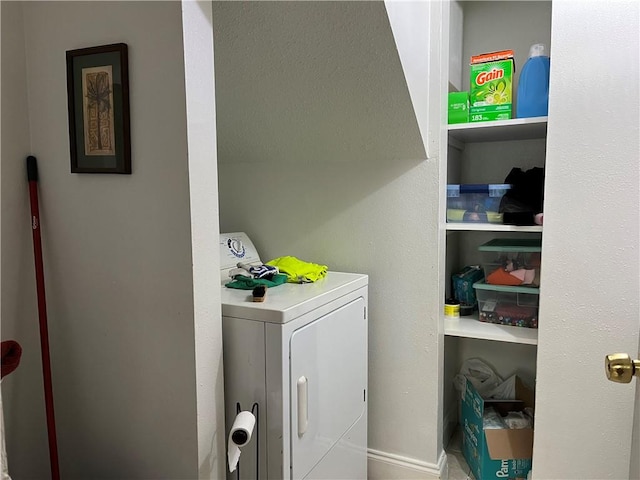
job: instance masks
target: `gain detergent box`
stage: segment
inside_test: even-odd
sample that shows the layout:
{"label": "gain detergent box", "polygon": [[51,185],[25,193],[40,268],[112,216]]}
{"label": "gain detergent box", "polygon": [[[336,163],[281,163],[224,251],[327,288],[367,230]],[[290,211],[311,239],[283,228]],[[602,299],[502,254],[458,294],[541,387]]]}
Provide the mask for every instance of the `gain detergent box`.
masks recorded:
{"label": "gain detergent box", "polygon": [[515,70],[513,49],[496,52],[487,53],[471,57],[470,74],[469,122],[476,122],[498,120],[504,120],[512,118],[512,81]]}

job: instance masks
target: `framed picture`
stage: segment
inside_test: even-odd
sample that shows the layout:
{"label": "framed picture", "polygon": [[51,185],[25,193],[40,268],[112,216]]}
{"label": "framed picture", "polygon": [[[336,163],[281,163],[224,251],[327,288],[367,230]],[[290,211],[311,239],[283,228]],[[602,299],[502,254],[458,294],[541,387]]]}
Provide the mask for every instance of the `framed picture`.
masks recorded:
{"label": "framed picture", "polygon": [[108,173],[131,174],[131,162],[128,69],[128,53],[126,43],[115,44],[66,51],[69,130],[71,165],[71,173]]}

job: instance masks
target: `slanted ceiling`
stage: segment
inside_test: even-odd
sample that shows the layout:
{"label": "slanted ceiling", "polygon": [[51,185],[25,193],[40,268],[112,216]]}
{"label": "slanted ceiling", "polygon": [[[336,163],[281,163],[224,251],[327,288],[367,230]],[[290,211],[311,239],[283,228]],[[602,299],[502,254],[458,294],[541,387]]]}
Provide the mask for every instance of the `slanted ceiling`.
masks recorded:
{"label": "slanted ceiling", "polygon": [[427,158],[389,22],[383,2],[242,2],[213,2],[217,119],[218,162],[223,163],[252,162],[320,162],[416,160]]}

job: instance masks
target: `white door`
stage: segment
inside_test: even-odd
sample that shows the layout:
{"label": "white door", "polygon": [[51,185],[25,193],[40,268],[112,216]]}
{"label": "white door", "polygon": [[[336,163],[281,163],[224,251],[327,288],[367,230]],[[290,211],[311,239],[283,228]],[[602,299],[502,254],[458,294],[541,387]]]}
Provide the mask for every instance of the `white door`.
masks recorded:
{"label": "white door", "polygon": [[[633,430],[631,446],[631,457],[629,471],[629,479],[637,480],[640,479],[640,458],[636,452],[640,452],[640,378],[636,378],[635,384],[635,411],[633,419]],[[636,358],[640,359],[640,344],[639,342],[638,351],[638,355]]]}
{"label": "white door", "polygon": [[[640,346],[639,344],[637,357],[624,353],[618,353],[607,356],[607,375],[611,381],[626,384],[633,382],[636,378],[640,378]],[[631,444],[631,459],[629,467],[629,479],[637,480],[640,479],[640,458],[637,453],[640,452],[640,379],[635,386],[635,408],[633,420],[633,430]]]}
{"label": "white door", "polygon": [[639,452],[631,450],[635,397],[635,387],[607,381],[604,372],[604,355],[619,352],[633,354],[637,351],[640,326],[639,309],[639,213],[640,207],[639,188],[639,104],[639,1],[614,2],[553,0],[552,22],[550,99],[547,147],[543,249],[536,399],[536,413],[533,468],[533,479],[627,479],[631,461]]}
{"label": "white door", "polygon": [[[290,393],[291,397],[292,478],[303,479],[339,441],[342,437],[365,413],[365,400],[367,381],[367,325],[365,317],[365,301],[359,298],[293,333],[290,344],[291,364]],[[362,471],[366,473],[366,455],[362,445],[354,445],[353,455],[346,462],[362,462]],[[351,465],[346,465],[344,471],[352,471]],[[362,440],[366,446],[366,436]]]}

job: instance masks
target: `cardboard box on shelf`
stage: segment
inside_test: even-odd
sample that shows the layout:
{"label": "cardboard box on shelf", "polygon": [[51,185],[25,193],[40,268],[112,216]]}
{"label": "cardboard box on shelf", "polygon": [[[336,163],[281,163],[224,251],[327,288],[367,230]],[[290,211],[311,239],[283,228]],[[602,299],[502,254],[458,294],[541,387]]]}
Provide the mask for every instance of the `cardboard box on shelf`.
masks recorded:
{"label": "cardboard box on shelf", "polygon": [[469,119],[469,92],[465,91],[461,92],[450,92],[448,95],[448,124],[468,123]]}
{"label": "cardboard box on shelf", "polygon": [[526,478],[532,464],[533,428],[517,429],[483,429],[483,417],[485,409],[491,406],[500,411],[520,411],[526,407],[533,407],[534,401],[533,392],[524,385],[520,379],[516,377],[516,394],[517,400],[486,400],[482,398],[468,379],[462,395],[462,408],[461,421],[463,429],[463,454],[477,480]]}
{"label": "cardboard box on shelf", "polygon": [[473,286],[476,282],[484,279],[483,269],[480,266],[475,265],[471,266],[467,266],[461,271],[453,275],[452,276],[453,290],[454,297],[459,301],[461,305],[470,306],[474,311],[477,307],[477,299],[474,287]]}

